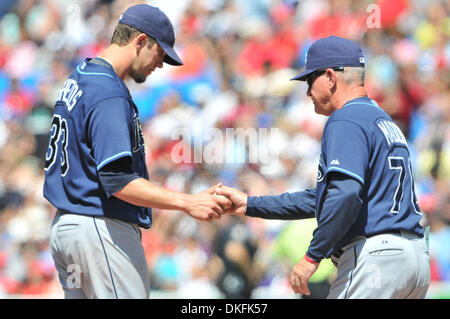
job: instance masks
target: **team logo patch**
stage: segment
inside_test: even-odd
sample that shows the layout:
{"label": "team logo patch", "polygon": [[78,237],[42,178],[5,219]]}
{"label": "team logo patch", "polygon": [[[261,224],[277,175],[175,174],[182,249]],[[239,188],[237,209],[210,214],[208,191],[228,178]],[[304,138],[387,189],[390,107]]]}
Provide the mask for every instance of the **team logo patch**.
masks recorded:
{"label": "team logo patch", "polygon": [[319,164],[318,169],[317,182],[321,182],[322,181],[324,176],[323,169],[321,164]]}
{"label": "team logo patch", "polygon": [[144,138],[140,121],[138,116],[135,112],[134,117],[134,145],[133,152],[137,152],[142,147],[144,147]]}

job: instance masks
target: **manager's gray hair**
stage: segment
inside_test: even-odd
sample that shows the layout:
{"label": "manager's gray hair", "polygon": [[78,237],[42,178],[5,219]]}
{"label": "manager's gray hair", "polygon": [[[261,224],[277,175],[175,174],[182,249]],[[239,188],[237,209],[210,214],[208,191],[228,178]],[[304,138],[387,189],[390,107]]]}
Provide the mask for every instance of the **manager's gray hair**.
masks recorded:
{"label": "manager's gray hair", "polygon": [[343,72],[338,72],[340,73],[340,77],[348,84],[355,84],[363,86],[364,84],[365,73],[365,69],[362,67],[345,67]]}

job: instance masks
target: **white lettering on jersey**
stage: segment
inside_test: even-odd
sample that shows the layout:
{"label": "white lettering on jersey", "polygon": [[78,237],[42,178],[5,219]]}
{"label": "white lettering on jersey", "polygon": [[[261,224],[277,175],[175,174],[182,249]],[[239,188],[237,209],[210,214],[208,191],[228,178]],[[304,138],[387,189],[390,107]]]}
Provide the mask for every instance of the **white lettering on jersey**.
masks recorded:
{"label": "white lettering on jersey", "polygon": [[394,123],[390,121],[384,120],[377,123],[378,128],[379,128],[385,137],[388,144],[389,146],[393,143],[399,143],[403,144],[407,147],[407,141],[399,127]]}
{"label": "white lettering on jersey", "polygon": [[67,107],[69,111],[71,111],[83,93],[81,89],[78,88],[78,83],[74,80],[70,78],[66,80],[58,94],[57,99],[57,101],[61,101],[66,104]]}

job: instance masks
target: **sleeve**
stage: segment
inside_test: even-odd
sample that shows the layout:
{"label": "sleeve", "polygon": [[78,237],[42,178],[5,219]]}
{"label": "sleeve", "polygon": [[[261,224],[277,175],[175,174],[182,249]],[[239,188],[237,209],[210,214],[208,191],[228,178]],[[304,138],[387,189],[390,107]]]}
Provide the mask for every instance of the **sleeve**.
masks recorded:
{"label": "sleeve", "polygon": [[132,128],[131,109],[129,103],[125,98],[110,98],[102,101],[96,104],[91,112],[88,135],[91,143],[93,154],[97,167],[98,172],[106,165],[122,157],[132,156],[131,137]]}
{"label": "sleeve", "polygon": [[301,192],[285,193],[274,196],[248,196],[246,215],[252,217],[258,217],[266,219],[270,219],[289,220],[311,218],[315,217],[315,209],[316,205],[315,199],[316,189],[309,189]]}
{"label": "sleeve", "polygon": [[327,128],[325,135],[326,162],[327,170],[324,175],[326,176],[331,172],[338,172],[354,178],[362,184],[364,184],[369,158],[369,141],[363,129],[358,125],[349,121],[344,121],[340,120],[331,123]]}
{"label": "sleeve", "polygon": [[306,255],[310,258],[317,262],[324,258],[328,258],[333,253],[335,246],[343,237],[356,220],[360,211],[363,202],[360,196],[362,189],[362,185],[354,179],[344,174],[338,173],[330,174],[330,181],[327,186],[326,193],[327,195],[321,209],[318,220],[318,226],[315,231]]}
{"label": "sleeve", "polygon": [[98,173],[99,179],[108,199],[117,192],[123,188],[129,183],[135,179],[139,178],[138,174],[132,171],[131,166],[131,159],[127,157],[123,157],[108,164],[102,167],[102,168]]}

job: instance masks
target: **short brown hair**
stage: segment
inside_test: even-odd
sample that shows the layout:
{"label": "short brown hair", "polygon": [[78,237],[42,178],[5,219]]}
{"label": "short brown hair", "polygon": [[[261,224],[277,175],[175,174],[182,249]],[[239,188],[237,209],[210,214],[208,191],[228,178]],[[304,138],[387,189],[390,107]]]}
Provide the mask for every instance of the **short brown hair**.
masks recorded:
{"label": "short brown hair", "polygon": [[[143,32],[135,28],[125,24],[119,23],[114,31],[111,41],[111,44],[116,44],[120,46],[124,46],[130,43],[130,41]],[[145,36],[147,37],[149,44],[148,42],[148,47],[150,47],[156,42],[155,39],[147,35]]]}

